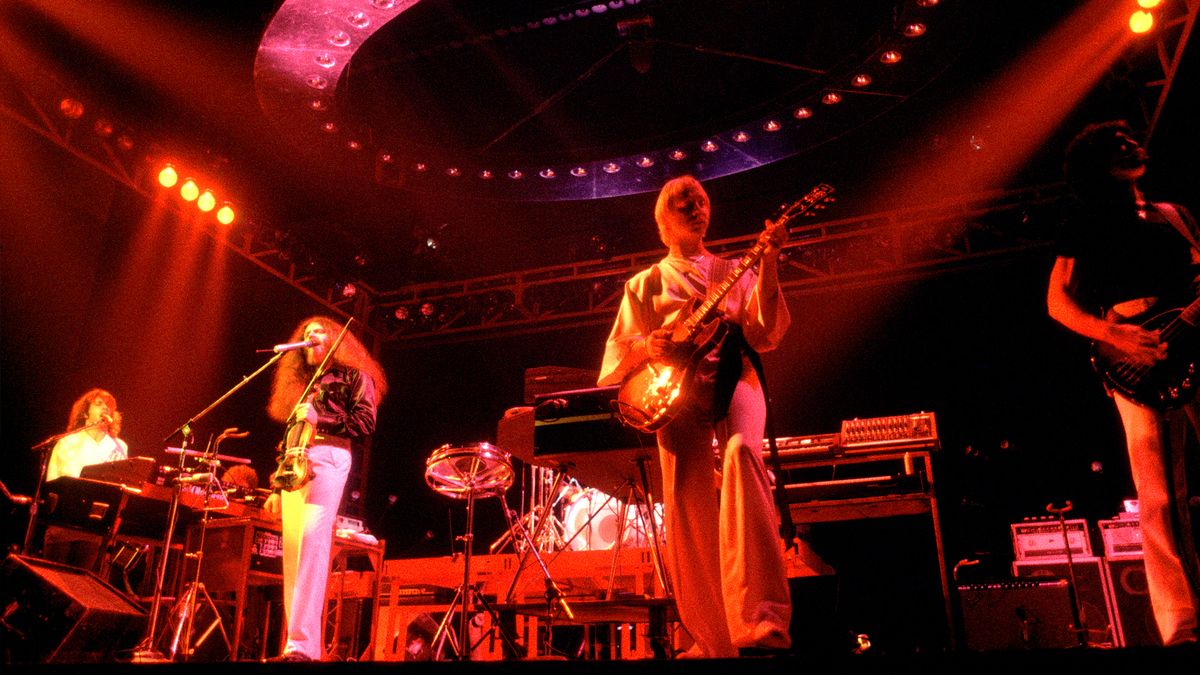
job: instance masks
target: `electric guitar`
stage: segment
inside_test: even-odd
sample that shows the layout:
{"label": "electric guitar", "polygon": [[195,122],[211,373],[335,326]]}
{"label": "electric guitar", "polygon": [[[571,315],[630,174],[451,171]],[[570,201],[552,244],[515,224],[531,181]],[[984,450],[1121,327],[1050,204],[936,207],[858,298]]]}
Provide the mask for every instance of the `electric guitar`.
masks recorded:
{"label": "electric guitar", "polygon": [[[706,299],[693,298],[672,327],[671,341],[680,347],[676,356],[662,359],[648,359],[633,368],[623,381],[615,402],[616,415],[628,426],[648,432],[664,427],[674,418],[686,398],[686,391],[696,365],[702,357],[721,342],[729,329],[713,312],[732,287],[761,257],[767,246],[766,242],[758,241],[742,257],[723,281],[710,291]],[[801,198],[783,207],[775,222],[787,222],[829,199],[835,190],[827,184],[819,184]]]}
{"label": "electric guitar", "polygon": [[1197,374],[1198,341],[1197,320],[1200,320],[1200,297],[1185,307],[1159,311],[1156,307],[1124,320],[1128,323],[1136,323],[1148,330],[1159,330],[1161,341],[1168,343],[1168,355],[1166,359],[1150,366],[1140,365],[1129,360],[1111,346],[1100,342],[1093,342],[1091,359],[1093,366],[1109,386],[1135,402],[1160,410],[1177,408],[1190,402],[1195,395],[1200,378]]}

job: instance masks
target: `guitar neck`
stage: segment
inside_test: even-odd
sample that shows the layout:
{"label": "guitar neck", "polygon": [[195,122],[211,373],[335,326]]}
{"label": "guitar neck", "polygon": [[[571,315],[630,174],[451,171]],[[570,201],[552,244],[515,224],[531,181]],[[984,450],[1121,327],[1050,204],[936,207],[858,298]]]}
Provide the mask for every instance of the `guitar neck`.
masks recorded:
{"label": "guitar neck", "polygon": [[1197,298],[1190,303],[1187,307],[1183,309],[1177,319],[1183,321],[1191,325],[1195,325],[1200,317],[1200,298]]}

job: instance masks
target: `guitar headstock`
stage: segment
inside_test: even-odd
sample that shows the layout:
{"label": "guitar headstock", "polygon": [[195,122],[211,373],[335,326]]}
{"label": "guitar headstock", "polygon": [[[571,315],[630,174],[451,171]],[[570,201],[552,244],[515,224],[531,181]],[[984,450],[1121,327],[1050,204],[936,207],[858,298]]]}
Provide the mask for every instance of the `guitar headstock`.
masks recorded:
{"label": "guitar headstock", "polygon": [[786,223],[801,215],[825,208],[826,204],[835,202],[834,194],[835,190],[830,184],[820,183],[803,196],[796,200],[780,207],[772,221]]}

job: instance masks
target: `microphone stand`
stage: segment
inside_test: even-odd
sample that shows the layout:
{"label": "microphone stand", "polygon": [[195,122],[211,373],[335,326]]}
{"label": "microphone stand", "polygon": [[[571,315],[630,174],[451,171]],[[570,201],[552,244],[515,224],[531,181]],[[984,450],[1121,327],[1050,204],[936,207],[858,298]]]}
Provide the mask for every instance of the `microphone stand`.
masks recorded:
{"label": "microphone stand", "polygon": [[28,520],[24,539],[20,550],[22,555],[29,555],[38,514],[41,491],[44,486],[48,466],[49,454],[46,450],[49,446],[66,437],[76,433],[89,430],[112,422],[102,419],[94,423],[58,434],[52,436],[31,447],[31,451],[39,452],[41,456],[40,468],[34,494],[30,503]]}
{"label": "microphone stand", "polygon": [[163,553],[158,562],[154,592],[147,628],[147,633],[133,654],[133,662],[163,662],[167,660],[163,655],[155,650],[155,633],[162,602],[167,563],[170,556],[170,549],[177,520],[182,487],[180,479],[183,475],[188,454],[187,447],[192,434],[191,425],[203,417],[284,356],[285,352],[281,351],[276,353],[266,362],[250,375],[244,377],[233,387],[162,440],[164,445],[177,434],[181,434],[182,440],[178,471],[174,482],[172,498],[168,515],[168,522],[163,544]]}

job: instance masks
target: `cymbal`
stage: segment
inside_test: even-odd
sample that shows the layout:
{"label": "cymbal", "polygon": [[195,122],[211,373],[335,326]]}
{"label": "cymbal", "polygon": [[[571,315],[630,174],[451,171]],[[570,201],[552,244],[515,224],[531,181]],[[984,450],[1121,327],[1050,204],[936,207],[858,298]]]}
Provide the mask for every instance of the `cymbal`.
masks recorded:
{"label": "cymbal", "polygon": [[185,449],[174,447],[169,447],[164,450],[168,454],[178,455],[182,453],[190,457],[208,457],[216,459],[223,462],[228,462],[248,465],[253,463],[250,459],[220,454],[211,456],[204,452],[195,450]]}

